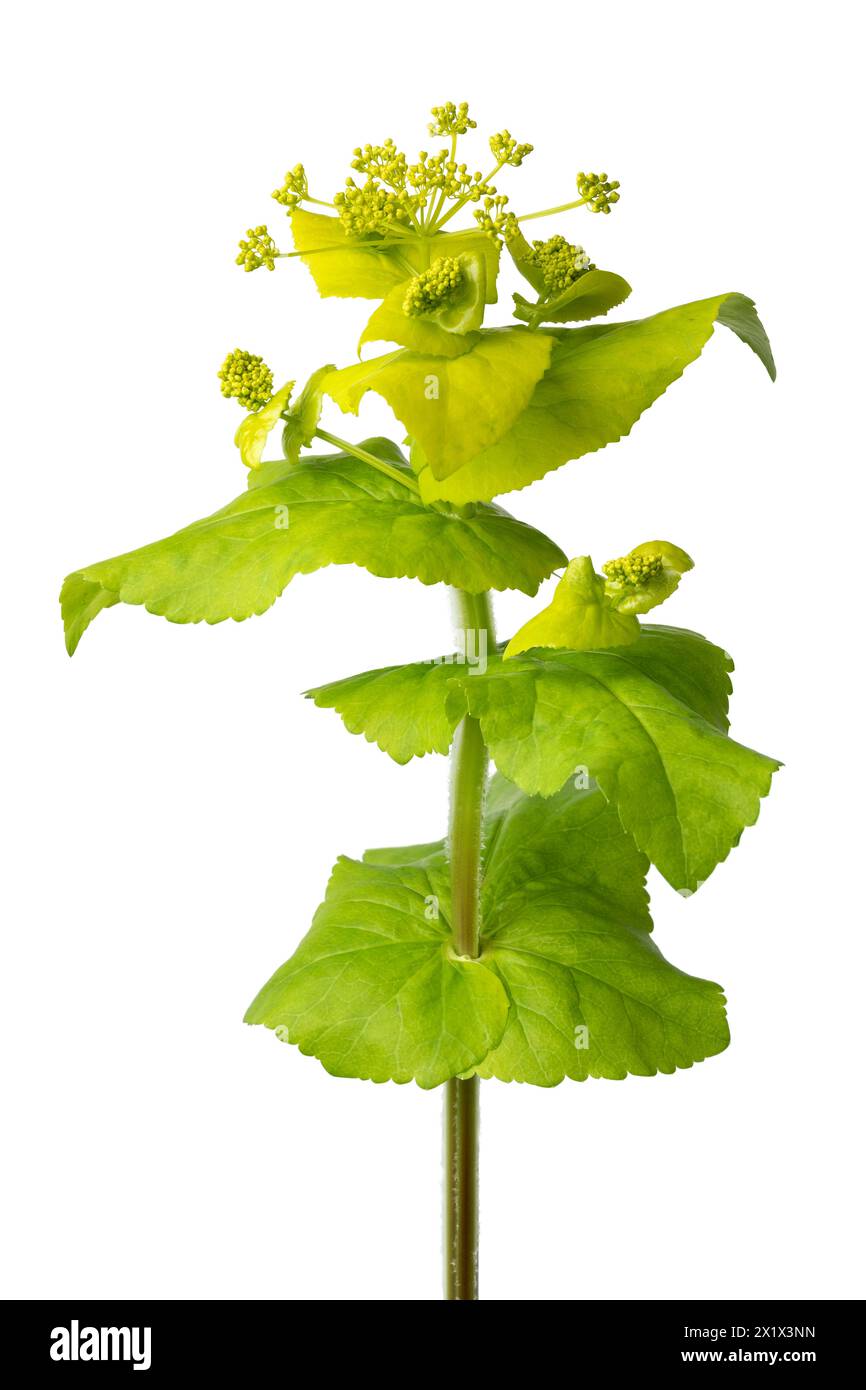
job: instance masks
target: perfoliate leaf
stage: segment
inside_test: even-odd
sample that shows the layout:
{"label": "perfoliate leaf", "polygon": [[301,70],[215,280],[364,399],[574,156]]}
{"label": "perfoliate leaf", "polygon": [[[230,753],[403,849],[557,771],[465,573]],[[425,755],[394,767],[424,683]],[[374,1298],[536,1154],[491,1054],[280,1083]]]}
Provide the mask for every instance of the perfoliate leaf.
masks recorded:
{"label": "perfoliate leaf", "polygon": [[644,542],[620,559],[608,562],[603,568],[607,577],[604,587],[607,600],[622,614],[643,614],[662,603],[675,592],[683,574],[694,568],[694,562],[682,549],[666,541]]}
{"label": "perfoliate leaf", "polygon": [[538,295],[544,294],[546,290],[546,284],[544,274],[531,245],[522,232],[518,230],[510,235],[506,242],[507,248],[516,267],[535,290]]}
{"label": "perfoliate leaf", "polygon": [[486,299],[486,260],[479,252],[463,252],[456,259],[463,276],[463,285],[455,297],[432,312],[429,317],[451,332],[462,336],[479,329],[483,322]]}
{"label": "perfoliate leaf", "polygon": [[700,635],[689,630],[656,624],[642,623],[641,628],[641,641],[620,654],[632,665],[702,717],[707,722],[724,733],[729,728],[728,707],[732,686],[730,675],[735,665],[729,654]]}
{"label": "perfoliate leaf", "polygon": [[311,273],[321,296],[382,298],[395,286],[407,278],[406,266],[401,265],[395,246],[378,247],[374,239],[363,243],[348,237],[338,218],[294,208],[290,216],[294,246]]}
{"label": "perfoliate leaf", "polygon": [[301,448],[310,447],[316,434],[322,410],[324,380],[336,369],[331,363],[318,369],[309,379],[295,402],[288,411],[288,418],[285,422],[282,437],[283,451],[287,460],[293,463],[298,460]]}
{"label": "perfoliate leaf", "polygon": [[275,427],[288,403],[295,382],[290,381],[277,391],[267,404],[257,411],[246,416],[236,431],[235,442],[241,454],[242,462],[253,471],[259,467],[263,451],[271,432]]}
{"label": "perfoliate leaf", "polygon": [[[580,768],[596,780],[627,831],[674,888],[693,893],[738,842],[743,829],[754,823],[778,762],[725,737],[730,658],[691,632],[646,626],[636,643],[606,651],[553,651],[503,660],[497,652],[476,663],[417,663],[351,678],[311,692],[316,703],[337,709],[353,732],[361,732],[398,760],[446,746],[447,734],[467,711],[480,719],[483,735],[498,768],[529,795],[551,796]],[[418,706],[409,711],[411,697],[417,696]]]}
{"label": "perfoliate leaf", "polygon": [[550,361],[554,338],[522,328],[481,331],[469,351],[453,359],[403,349],[334,372],[323,385],[342,410],[357,413],[361,399],[369,389],[383,396],[412,437],[421,443],[428,468],[439,477],[446,477],[503,436],[522,415]]}
{"label": "perfoliate leaf", "polygon": [[556,589],[551,603],[523,625],[506,646],[504,655],[506,659],[533,648],[566,648],[577,651],[620,646],[636,642],[640,635],[640,625],[635,617],[620,612],[607,600],[604,580],[594,572],[591,559],[585,556],[572,560]]}
{"label": "perfoliate leaf", "polygon": [[[441,582],[473,592],[513,586],[534,594],[540,582],[566,559],[550,539],[496,507],[476,507],[459,516],[444,508],[425,507],[415,493],[351,456],[338,454],[293,464],[264,465],[275,481],[249,490],[221,510],[167,538],[121,556],[82,568],[67,579],[60,596],[70,655],[88,624],[102,608],[120,602],[143,605],[151,612],[177,622],[240,620],[267,610],[297,573],[309,573],[329,564],[356,564],[381,577],[414,577],[426,584]],[[364,446],[373,453],[382,443],[372,439]]]}
{"label": "perfoliate leaf", "polygon": [[279,1029],[282,1040],[298,1044],[303,1053],[317,1056],[332,1075],[381,1081],[416,1082],[430,1089],[477,1064],[502,1037],[508,1010],[508,997],[497,976],[479,961],[456,957],[451,946],[447,908],[450,890],[445,857],[441,849],[418,864],[385,864],[339,859],[311,929],[291,959],[275,973],[250,1006],[244,1021]]}
{"label": "perfoliate leaf", "polygon": [[500,777],[491,786],[484,836],[481,955],[478,961],[455,957],[450,945],[450,875],[445,842],[368,852],[363,863],[340,859],[312,927],[292,958],[274,975],[247,1011],[246,1022],[265,1024],[337,1075],[432,1086],[473,1070],[484,1076],[550,1086],[566,1078],[609,1077],[674,1071],[723,1050],[728,1040],[722,995],[717,985],[685,975],[666,962],[652,942],[644,881],[647,864],[597,789],[567,786],[551,800],[529,799]]}
{"label": "perfoliate leaf", "polygon": [[409,282],[404,281],[391,290],[371,316],[359,340],[358,348],[359,354],[365,343],[382,341],[395,343],[419,353],[436,356],[457,357],[466,353],[480,340],[480,334],[474,333],[459,334],[447,330],[429,317],[408,317],[402,309]]}
{"label": "perfoliate leaf", "polygon": [[624,302],[633,290],[624,278],[612,272],[595,269],[588,271],[566,289],[542,303],[533,303],[520,294],[514,293],[515,307],[514,316],[534,327],[543,323],[583,322],[608,313],[611,309]]}
{"label": "perfoliate leaf", "polygon": [[450,659],[415,663],[371,671],[337,681],[305,692],[318,707],[336,709],[350,733],[361,734],[386,752],[400,765],[431,752],[448,753],[456,726],[465,712],[465,700],[460,686],[454,683],[455,674],[463,670]]}
{"label": "perfoliate leaf", "polygon": [[753,824],[779,762],[732,741],[629,659],[641,644],[605,652],[553,652],[490,663],[486,672],[462,683],[469,711],[480,720],[484,738],[499,769],[529,794],[552,795],[578,767],[585,767],[617,810],[624,827],[672,886],[685,894],[695,891],[738,842],[743,829]]}
{"label": "perfoliate leaf", "polygon": [[381,299],[413,273],[421,273],[435,258],[473,252],[482,256],[486,269],[485,280],[487,303],[496,303],[496,283],[499,261],[499,244],[475,229],[427,238],[403,236],[380,246],[377,239],[361,240],[347,236],[339,219],[296,208],[290,216],[295,246],[312,275],[321,295]]}
{"label": "perfoliate leaf", "polygon": [[647,865],[597,788],[575,789],[571,781],[550,800],[520,796],[499,777],[492,785],[488,815],[486,866],[482,898],[484,961],[501,977],[511,1006],[502,1042],[475,1068],[480,1076],[552,1087],[567,1077],[580,1080],[589,1076],[619,1079],[629,1074],[650,1075],[689,1066],[725,1049],[729,1038],[720,986],[685,974],[666,961],[651,940],[644,880]]}
{"label": "perfoliate leaf", "polygon": [[584,328],[548,330],[556,342],[549,368],[538,382],[528,404],[499,439],[446,475],[438,463],[436,441],[432,453],[426,435],[414,429],[413,464],[418,472],[423,495],[427,500],[446,499],[459,503],[491,497],[524,486],[571,459],[578,458],[626,436],[639,417],[699,355],[717,321],[726,325],[757,352],[772,378],[776,374],[766,335],[750,299],[738,294],[726,294],[668,310],[643,320],[620,324],[595,324]]}
{"label": "perfoliate leaf", "polygon": [[486,276],[485,261],[479,253],[464,253],[455,258],[463,275],[463,283],[456,298],[424,314],[408,314],[405,305],[411,281],[407,281],[391,290],[371,317],[359,341],[359,354],[365,343],[373,341],[389,341],[422,353],[452,357],[463,355],[479,341],[478,333],[484,317]]}
{"label": "perfoliate leaf", "polygon": [[[335,709],[351,733],[362,734],[400,764],[432,751],[447,754],[457,724],[467,711],[463,689],[465,681],[475,679],[501,658],[467,644],[464,650],[437,659],[382,668],[338,680],[305,692],[318,707]],[[640,624],[640,640],[618,655],[722,733],[728,729],[727,713],[733,663],[728,654],[698,634],[679,628]]]}

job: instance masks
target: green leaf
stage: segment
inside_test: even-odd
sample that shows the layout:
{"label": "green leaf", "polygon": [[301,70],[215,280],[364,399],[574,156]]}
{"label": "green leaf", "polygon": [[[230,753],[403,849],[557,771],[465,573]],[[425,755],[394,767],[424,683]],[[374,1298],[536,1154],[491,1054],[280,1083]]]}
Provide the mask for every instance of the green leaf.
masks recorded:
{"label": "green leaf", "polygon": [[[400,764],[430,752],[447,753],[458,723],[467,711],[463,680],[472,680],[499,660],[498,655],[469,649],[435,659],[387,667],[344,678],[305,692],[318,707],[336,710],[352,734],[361,734]],[[659,685],[722,733],[728,729],[727,713],[733,663],[728,654],[698,634],[680,628],[640,624],[640,641],[616,653],[640,674]]]}
{"label": "green leaf", "polygon": [[776,368],[769,340],[762,323],[757,314],[754,302],[748,297],[739,293],[730,293],[725,297],[718,313],[718,322],[722,323],[754,351],[766,369],[771,379],[776,380]]}
{"label": "green leaf", "polygon": [[750,300],[739,294],[727,294],[674,308],[640,321],[618,324],[597,324],[582,328],[549,330],[556,340],[550,366],[536,386],[530,401],[504,434],[446,476],[423,436],[414,430],[413,463],[419,473],[422,494],[427,500],[446,499],[459,503],[483,499],[524,486],[571,459],[578,458],[626,436],[639,417],[699,355],[717,321],[725,324],[756,351],[773,378],[776,373],[766,336]]}
{"label": "green leaf", "polygon": [[[604,587],[606,597],[620,614],[629,615],[643,614],[662,603],[676,591],[683,574],[694,568],[694,563],[685,551],[669,542],[656,540],[642,543],[620,559],[608,562],[603,568],[607,577]],[[640,572],[639,565],[649,561],[649,572]]]}
{"label": "green leaf", "polygon": [[409,317],[402,311],[409,281],[404,281],[389,292],[379,307],[374,311],[361,336],[358,346],[359,355],[365,343],[380,341],[397,343],[414,351],[433,356],[458,357],[469,351],[480,339],[480,333],[459,334],[445,329],[429,317]]}
{"label": "green leaf", "polygon": [[546,291],[546,284],[544,274],[535,256],[532,246],[519,229],[510,234],[506,242],[507,248],[516,267],[535,290],[538,295],[543,295]]}
{"label": "green leaf", "polygon": [[453,296],[422,316],[431,320],[450,332],[461,335],[480,329],[484,316],[486,297],[486,258],[479,252],[464,252],[454,258],[462,275],[462,283]]}
{"label": "green leaf", "polygon": [[521,328],[482,331],[468,352],[454,359],[402,349],[334,372],[325,382],[325,388],[342,410],[357,413],[361,399],[370,390],[382,395],[410,435],[422,445],[427,466],[440,478],[449,475],[503,436],[526,409],[535,388],[550,362],[554,341],[551,336]]}
{"label": "green leaf", "polygon": [[[460,517],[441,507],[425,507],[414,492],[352,457],[340,454],[289,465],[282,461],[278,470],[289,469],[269,485],[252,488],[216,513],[162,540],[115,558],[84,567],[66,580],[60,597],[70,655],[88,624],[102,608],[116,603],[143,604],[147,610],[176,622],[240,620],[267,610],[297,573],[309,573],[329,564],[356,564],[381,577],[411,576],[426,584],[441,582],[474,592],[513,586],[533,594],[544,577],[565,561],[561,551],[548,538],[496,507],[473,507]],[[377,440],[365,445],[375,453]]]}
{"label": "green leaf", "polygon": [[370,671],[336,681],[305,692],[318,707],[337,710],[350,733],[361,734],[370,742],[374,742],[400,764],[408,763],[412,758],[432,752],[447,754],[457,725],[465,712],[465,700],[459,683],[455,683],[455,675],[462,671],[453,658],[438,661],[414,663]]}
{"label": "green leaf", "polygon": [[515,306],[514,315],[534,327],[544,323],[582,322],[606,314],[613,308],[624,302],[632,292],[632,288],[624,278],[612,272],[594,269],[588,271],[570,286],[554,297],[542,303],[533,303],[520,294],[514,293]]}
{"label": "green leaf", "polygon": [[591,558],[584,556],[571,561],[556,589],[551,603],[523,625],[507,645],[503,656],[507,659],[532,648],[566,648],[577,651],[618,646],[636,642],[640,635],[640,626],[636,618],[617,611],[606,598],[604,580],[594,572]]}
{"label": "green leaf", "polygon": [[[685,895],[696,890],[738,842],[743,829],[754,823],[778,762],[732,741],[629,658],[641,645],[604,652],[554,652],[489,663],[486,673],[462,681],[469,711],[480,720],[484,737],[499,769],[529,794],[551,795],[579,768],[585,767],[617,810],[622,824],[671,885]],[[652,633],[643,633],[640,641],[653,641]]]}
{"label": "green leaf", "polygon": [[246,416],[236,431],[235,442],[241,454],[241,459],[245,466],[252,470],[257,470],[270,433],[274,429],[287,405],[295,382],[291,381],[280,388],[262,408]]}
{"label": "green leaf", "polygon": [[457,259],[463,273],[464,283],[456,300],[440,306],[435,310],[422,315],[406,315],[403,307],[411,280],[406,281],[392,290],[371,317],[359,341],[358,351],[369,341],[389,341],[422,353],[452,357],[463,355],[480,341],[479,330],[484,317],[486,276],[484,259],[477,253],[462,253]]}
{"label": "green leaf", "polygon": [[94,582],[88,580],[83,573],[76,573],[67,577],[62,587],[60,598],[62,619],[64,627],[67,650],[70,656],[74,653],[84,631],[100,612],[117,604],[120,600],[118,595]]}
{"label": "green leaf", "polygon": [[496,303],[496,283],[499,261],[499,246],[484,233],[473,229],[453,234],[444,233],[431,238],[401,236],[398,244],[380,245],[375,238],[364,241],[348,237],[339,219],[296,208],[291,215],[292,233],[296,249],[312,276],[321,295],[382,299],[397,285],[407,280],[407,274],[419,273],[438,257],[473,252],[483,256],[486,269],[486,294],[488,303]]}
{"label": "green leaf", "polygon": [[707,722],[724,733],[729,728],[728,707],[732,686],[730,675],[735,665],[729,654],[700,635],[685,629],[655,624],[642,623],[641,629],[642,640],[619,655],[643,674],[669,691],[673,696],[698,714]]}
{"label": "green leaf", "polygon": [[644,882],[647,864],[596,787],[577,790],[570,783],[553,799],[528,798],[499,776],[491,784],[484,835],[481,956],[476,962],[455,956],[450,945],[450,875],[445,842],[369,851],[362,862],[340,859],[312,927],[291,959],[272,977],[246,1013],[246,1021],[273,1028],[336,1075],[433,1085],[473,1070],[484,1076],[551,1087],[567,1077],[649,1075],[688,1066],[724,1049],[729,1038],[719,986],[684,974],[665,961],[653,943]]}
{"label": "green leaf", "polygon": [[483,960],[498,974],[508,992],[510,1008],[503,1040],[475,1069],[482,1076],[552,1087],[567,1077],[580,1080],[589,1076],[621,1079],[628,1074],[649,1075],[691,1065],[725,1049],[729,1040],[723,994],[716,984],[687,975],[667,962],[653,943],[644,884],[647,862],[623,832],[615,813],[597,789],[576,790],[570,782],[551,800],[523,797],[499,777],[491,786],[482,910],[485,925]]}
{"label": "green leaf", "polygon": [[[290,458],[283,457],[263,462],[257,470],[250,471],[247,477],[247,488],[252,489],[270,486],[286,478],[295,471],[298,462]],[[376,436],[362,442],[359,446],[385,462],[392,463],[411,471],[405,455],[402,450],[394,441],[382,436]],[[349,460],[351,456],[342,451],[325,455],[311,455],[302,460],[304,464],[326,465],[338,460]],[[439,504],[447,509],[449,504]]]}
{"label": "green leaf", "polygon": [[280,1029],[282,1039],[319,1058],[328,1071],[338,1076],[404,1083],[414,1079],[422,1088],[432,1088],[478,1063],[502,1037],[508,1009],[506,992],[496,975],[479,962],[456,957],[450,945],[450,927],[446,914],[450,885],[443,849],[417,864],[362,863],[340,858],[311,929],[291,959],[275,973],[250,1006],[244,1021]]}
{"label": "green leaf", "polygon": [[[309,379],[293,405],[284,414],[285,422],[282,437],[283,451],[287,461],[293,464],[297,462],[302,448],[310,447],[316,434],[321,414],[324,394],[323,385],[325,380],[335,369],[332,363],[317,369]],[[250,472],[254,474],[260,471],[258,467]]]}
{"label": "green leaf", "polygon": [[646,624],[636,643],[606,651],[554,651],[504,660],[495,652],[483,664],[416,663],[350,678],[310,693],[317,704],[336,709],[352,732],[362,733],[399,762],[433,749],[443,752],[463,713],[480,718],[484,738],[499,769],[527,793],[551,796],[579,769],[586,768],[618,812],[621,823],[673,887],[686,894],[695,891],[738,842],[743,829],[754,823],[778,762],[725,737],[730,657],[695,634]]}

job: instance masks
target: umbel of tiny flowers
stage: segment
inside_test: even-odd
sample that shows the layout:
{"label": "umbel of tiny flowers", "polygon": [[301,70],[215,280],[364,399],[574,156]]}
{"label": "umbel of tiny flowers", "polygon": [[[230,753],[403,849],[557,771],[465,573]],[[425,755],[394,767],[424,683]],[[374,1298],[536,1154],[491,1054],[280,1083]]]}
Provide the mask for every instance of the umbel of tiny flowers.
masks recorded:
{"label": "umbel of tiny flowers", "polygon": [[589,270],[594,268],[588,255],[581,246],[571,244],[560,234],[556,234],[545,241],[536,240],[532,243],[531,260],[540,269],[547,291],[554,292],[566,290]]}
{"label": "umbel of tiny flowers", "polygon": [[[303,203],[329,208],[347,237],[373,251],[385,244],[396,255],[408,239],[437,236],[460,211],[472,205],[478,228],[496,242],[513,243],[523,222],[584,206],[593,212],[609,213],[619,198],[619,183],[604,174],[580,172],[577,177],[578,198],[555,207],[518,215],[494,181],[504,168],[519,168],[534,149],[531,144],[518,141],[507,128],[494,133],[487,142],[495,164],[486,174],[457,157],[458,141],[477,128],[467,103],[446,102],[431,109],[430,135],[448,142],[436,151],[422,150],[412,163],[391,137],[378,144],[357,145],[353,151],[350,176],[330,202],[311,196],[305,165],[298,162],[271,196],[291,214]],[[591,266],[584,250],[554,238],[534,245],[549,293],[562,291]],[[265,266],[273,270],[276,258],[304,252],[280,253],[264,225],[249,229],[236,260],[247,272]]]}
{"label": "umbel of tiny flowers", "polygon": [[518,234],[518,220],[513,212],[507,210],[508,199],[507,195],[485,196],[483,207],[475,212],[474,216],[481,230],[494,240],[503,239],[507,242]]}
{"label": "umbel of tiny flowers", "polygon": [[469,116],[469,107],[467,102],[461,102],[459,106],[452,102],[447,102],[442,105],[431,108],[431,114],[434,119],[428,125],[428,132],[434,136],[455,136],[467,134],[468,130],[476,128],[477,122]]}
{"label": "umbel of tiny flowers", "polygon": [[[413,164],[390,137],[381,144],[357,145],[351,161],[352,174],[330,203],[311,196],[305,165],[299,163],[289,170],[272,196],[290,213],[304,202],[334,209],[347,235],[353,239],[398,238],[410,235],[433,235],[467,204],[500,198],[498,206],[486,205],[484,229],[500,235],[506,218],[496,219],[506,200],[492,181],[504,167],[518,168],[532,151],[533,145],[519,142],[506,128],[490,136],[488,144],[495,163],[487,175],[456,158],[457,141],[477,127],[466,103],[447,102],[431,109],[430,135],[443,138],[449,143],[437,151],[422,150]],[[237,260],[246,270],[269,266],[278,254],[265,228],[251,228]]]}
{"label": "umbel of tiny flowers", "polygon": [[256,227],[248,229],[247,238],[239,241],[239,253],[236,259],[236,264],[241,265],[248,273],[264,266],[273,271],[275,267],[275,258],[280,254],[264,223]]}
{"label": "umbel of tiny flowers", "polygon": [[512,167],[519,167],[527,156],[532,153],[534,148],[532,144],[519,144],[511,135],[509,131],[506,129],[490,137],[489,143],[492,154],[500,166],[510,165]]}
{"label": "umbel of tiny flowers", "polygon": [[273,392],[273,373],[260,356],[237,348],[228,354],[217,374],[221,382],[221,393],[228,398],[236,398],[244,409],[250,412],[257,411],[269,401]]}
{"label": "umbel of tiny flowers", "polygon": [[457,259],[453,257],[440,257],[425,271],[413,278],[408,287],[403,303],[403,311],[409,318],[429,313],[452,300],[462,286],[464,278],[462,269]]}
{"label": "umbel of tiny flowers", "polygon": [[287,172],[281,187],[273,191],[272,197],[290,212],[301,202],[309,198],[309,191],[306,173],[303,165],[299,163],[295,165],[293,169]]}
{"label": "umbel of tiny flowers", "polygon": [[660,552],[641,555],[629,555],[606,562],[602,568],[608,579],[632,586],[643,584],[650,578],[661,573],[665,559]]}
{"label": "umbel of tiny flowers", "polygon": [[619,201],[619,181],[608,181],[606,173],[597,174],[580,172],[577,176],[577,187],[582,199],[586,202],[592,212],[610,214],[611,205]]}
{"label": "umbel of tiny flowers", "polygon": [[383,235],[390,229],[395,230],[402,224],[407,227],[412,219],[412,201],[405,191],[394,192],[370,177],[362,186],[349,177],[344,190],[334,196],[334,203],[344,230],[348,236],[360,238],[372,234]]}

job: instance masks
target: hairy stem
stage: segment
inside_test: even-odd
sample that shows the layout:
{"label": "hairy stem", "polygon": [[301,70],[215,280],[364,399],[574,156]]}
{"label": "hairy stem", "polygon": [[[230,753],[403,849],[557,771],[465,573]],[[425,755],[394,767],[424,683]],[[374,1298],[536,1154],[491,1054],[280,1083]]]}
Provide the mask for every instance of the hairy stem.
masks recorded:
{"label": "hairy stem", "polygon": [[480,1114],[480,1082],[478,1076],[465,1080],[452,1078],[445,1085],[445,1298],[453,1301],[478,1299],[478,1145]]}
{"label": "hairy stem", "polygon": [[[478,1296],[478,1148],[480,1113],[480,1081],[476,1076],[469,1079],[452,1078],[445,1086],[445,1295],[448,1300],[476,1300]],[[452,893],[452,934],[456,954],[475,957],[480,953],[480,908],[482,821],[489,759],[478,721],[467,715],[458,728],[451,754],[451,794],[448,838]],[[461,648],[467,660],[479,664],[496,642],[489,594],[473,595],[455,590],[455,608]]]}

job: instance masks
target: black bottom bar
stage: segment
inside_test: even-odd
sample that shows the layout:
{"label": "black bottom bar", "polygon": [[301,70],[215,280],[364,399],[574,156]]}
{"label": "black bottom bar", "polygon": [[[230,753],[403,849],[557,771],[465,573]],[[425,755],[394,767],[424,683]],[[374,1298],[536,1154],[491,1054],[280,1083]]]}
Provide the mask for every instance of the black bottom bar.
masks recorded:
{"label": "black bottom bar", "polygon": [[[407,1339],[418,1334],[411,1322],[399,1328],[392,1318],[366,1321],[364,1333],[346,1327],[343,1313],[336,1313],[332,1333],[295,1303],[199,1301],[69,1302],[8,1302],[2,1305],[3,1341],[24,1373],[18,1383],[29,1383],[29,1371],[54,1376],[156,1376],[189,1372],[296,1375],[299,1355],[322,1358],[318,1368],[328,1372],[337,1360],[353,1361],[357,1369],[389,1359],[389,1351],[405,1356]],[[581,1300],[576,1315],[523,1315],[522,1327],[511,1324],[502,1343],[485,1342],[492,1361],[515,1354],[515,1336],[524,1356],[538,1362],[556,1349],[557,1360],[572,1360],[576,1379],[590,1367],[597,1372],[738,1365],[776,1370],[810,1366],[824,1373],[856,1364],[863,1339],[862,1301],[708,1302],[602,1302]],[[430,1321],[418,1330],[423,1337]]]}

